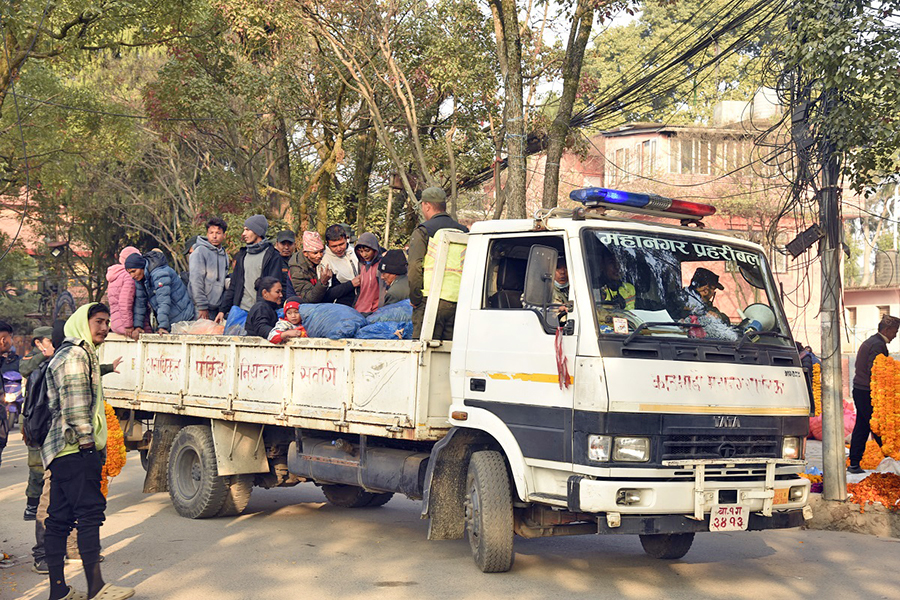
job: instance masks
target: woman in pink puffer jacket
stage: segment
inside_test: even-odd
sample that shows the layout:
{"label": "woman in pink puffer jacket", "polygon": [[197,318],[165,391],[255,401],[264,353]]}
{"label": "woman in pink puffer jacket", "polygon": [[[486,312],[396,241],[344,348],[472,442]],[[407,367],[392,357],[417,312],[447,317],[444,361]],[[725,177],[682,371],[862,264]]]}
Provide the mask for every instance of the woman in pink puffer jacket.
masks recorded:
{"label": "woman in pink puffer jacket", "polygon": [[109,267],[106,276],[108,283],[107,293],[109,302],[110,314],[110,328],[116,333],[125,335],[125,329],[132,327],[133,317],[133,309],[135,297],[135,280],[125,271],[124,263],[128,256],[141,253],[136,247],[128,246],[121,251],[119,257],[119,263]]}

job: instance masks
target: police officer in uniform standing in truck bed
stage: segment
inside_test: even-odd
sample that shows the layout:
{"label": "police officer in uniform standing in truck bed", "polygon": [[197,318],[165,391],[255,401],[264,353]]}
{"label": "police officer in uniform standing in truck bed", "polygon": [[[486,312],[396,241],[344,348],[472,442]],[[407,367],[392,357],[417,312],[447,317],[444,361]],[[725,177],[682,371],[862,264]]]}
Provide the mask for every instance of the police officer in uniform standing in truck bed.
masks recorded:
{"label": "police officer in uniform standing in truck bed", "polygon": [[[413,338],[420,338],[425,308],[425,298],[430,290],[437,250],[435,236],[441,229],[453,229],[467,233],[468,229],[451,218],[447,213],[446,193],[439,187],[429,187],[422,192],[421,199],[422,212],[427,220],[415,229],[410,239],[409,252],[409,270],[410,300],[413,307]],[[458,299],[464,253],[464,247],[452,244],[444,275],[434,330],[433,339],[442,340],[452,340],[456,306]]]}

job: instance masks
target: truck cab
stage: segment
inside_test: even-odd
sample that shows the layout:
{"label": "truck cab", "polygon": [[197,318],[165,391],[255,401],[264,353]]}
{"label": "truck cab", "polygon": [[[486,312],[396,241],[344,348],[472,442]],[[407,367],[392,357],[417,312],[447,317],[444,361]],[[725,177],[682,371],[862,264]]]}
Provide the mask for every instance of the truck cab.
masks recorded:
{"label": "truck cab", "polygon": [[[511,482],[515,531],[527,537],[573,533],[638,533],[647,552],[667,559],[686,553],[695,532],[793,527],[802,524],[809,484],[801,477],[810,403],[798,355],[762,246],[697,227],[695,221],[673,225],[610,216],[605,209],[554,213],[535,221],[476,222],[469,235],[451,359],[451,424],[459,431],[474,430],[489,435],[493,449],[505,458]],[[468,489],[467,506],[489,491]],[[466,517],[469,531],[477,528],[477,516],[471,509]]]}

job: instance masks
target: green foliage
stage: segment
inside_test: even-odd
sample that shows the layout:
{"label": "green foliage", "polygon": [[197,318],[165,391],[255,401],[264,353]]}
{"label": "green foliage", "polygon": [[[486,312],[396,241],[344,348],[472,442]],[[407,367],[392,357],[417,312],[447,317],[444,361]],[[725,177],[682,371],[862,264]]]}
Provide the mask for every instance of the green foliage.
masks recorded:
{"label": "green foliage", "polygon": [[[802,86],[809,86],[810,96],[809,122],[814,139],[821,143],[828,139],[842,159],[842,171],[857,191],[873,192],[884,177],[900,172],[900,76],[900,27],[897,16],[900,12],[900,0],[887,0],[873,4],[847,0],[805,0],[789,4],[790,22],[794,25],[783,39],[782,53],[785,69],[793,72]],[[835,93],[829,98],[828,90]]]}

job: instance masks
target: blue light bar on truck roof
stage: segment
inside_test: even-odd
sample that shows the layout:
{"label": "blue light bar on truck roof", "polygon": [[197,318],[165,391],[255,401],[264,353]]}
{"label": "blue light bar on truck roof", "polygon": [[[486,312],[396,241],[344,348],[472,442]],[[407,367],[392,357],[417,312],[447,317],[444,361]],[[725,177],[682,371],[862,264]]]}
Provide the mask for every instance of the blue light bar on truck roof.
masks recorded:
{"label": "blue light bar on truck roof", "polygon": [[640,209],[688,217],[701,218],[716,213],[716,207],[706,204],[689,202],[668,198],[653,194],[647,194],[630,192],[596,187],[598,188],[587,188],[571,191],[570,198],[575,201],[581,203],[586,207],[602,207],[625,210],[632,209]]}

